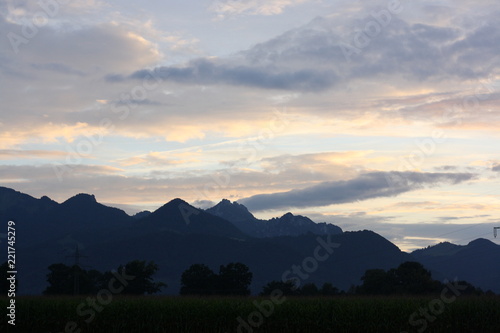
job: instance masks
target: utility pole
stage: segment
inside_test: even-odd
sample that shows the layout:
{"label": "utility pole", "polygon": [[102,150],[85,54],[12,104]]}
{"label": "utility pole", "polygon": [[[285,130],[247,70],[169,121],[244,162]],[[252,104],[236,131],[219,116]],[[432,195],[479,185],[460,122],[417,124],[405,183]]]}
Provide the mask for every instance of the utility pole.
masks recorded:
{"label": "utility pole", "polygon": [[494,229],[494,236],[496,239],[497,235],[497,230],[500,229],[500,227],[496,227],[492,228]]}
{"label": "utility pole", "polygon": [[79,251],[79,247],[77,244],[76,247],[75,254],[71,256],[68,256],[68,258],[73,258],[75,259],[73,268],[74,272],[74,295],[79,295],[79,286],[80,262],[80,258],[86,258],[86,256],[82,256]]}

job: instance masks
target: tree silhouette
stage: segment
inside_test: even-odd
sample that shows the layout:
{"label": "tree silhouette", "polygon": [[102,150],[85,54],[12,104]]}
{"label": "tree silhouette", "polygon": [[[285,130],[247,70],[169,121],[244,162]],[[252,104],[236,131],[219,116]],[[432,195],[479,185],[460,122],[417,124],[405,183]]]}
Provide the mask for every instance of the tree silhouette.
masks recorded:
{"label": "tree silhouette", "polygon": [[[76,287],[79,294],[96,294],[99,290],[108,288],[109,281],[114,278],[114,274],[110,272],[102,273],[96,270],[86,270],[76,265],[72,266],[68,266],[61,263],[50,265],[48,268],[50,272],[47,275],[48,286],[43,293],[47,295],[69,295],[75,293],[75,282],[79,284]],[[151,294],[158,292],[167,285],[160,282],[154,282],[152,277],[159,268],[154,262],[150,262],[135,260],[119,267],[118,272],[124,271],[126,275],[134,277],[132,280],[128,281],[121,293],[125,294],[142,295],[146,293]],[[77,279],[74,278],[77,274]]]}
{"label": "tree silhouette", "polygon": [[363,294],[417,294],[438,293],[442,288],[442,284],[438,281],[433,280],[430,272],[425,269],[423,265],[417,262],[405,262],[395,269],[391,269],[387,272],[381,269],[371,269],[366,271],[362,278],[363,284],[357,288],[357,292]]}
{"label": "tree silhouette", "polygon": [[284,281],[286,282],[274,280],[265,285],[262,290],[263,291],[259,294],[262,296],[269,296],[275,290],[279,290],[281,291],[283,295],[298,295],[299,293],[293,281]]}
{"label": "tree silhouette", "polygon": [[391,278],[395,282],[394,291],[396,293],[420,294],[440,292],[442,286],[440,282],[433,280],[430,271],[426,270],[423,265],[417,262],[403,262],[397,269],[393,269],[388,272]]}
{"label": "tree silhouette", "polygon": [[241,263],[230,263],[225,266],[221,265],[220,267],[219,274],[216,279],[217,283],[216,288],[218,294],[227,295],[249,295],[250,291],[249,287],[251,283],[253,275],[247,266]]}
{"label": "tree silhouette", "polygon": [[300,289],[300,295],[307,296],[315,296],[319,294],[320,293],[318,287],[313,283],[306,283],[308,284],[304,284]]}
{"label": "tree silhouette", "polygon": [[138,295],[149,294],[153,294],[159,292],[162,288],[168,286],[162,282],[154,282],[152,277],[158,270],[158,265],[151,261],[148,263],[145,261],[135,260],[128,263],[124,266],[121,265],[118,269],[118,273],[124,270],[125,274],[134,278],[129,281],[122,292],[124,294]]}
{"label": "tree silhouette", "polygon": [[249,287],[251,283],[253,274],[249,270],[247,266],[241,263],[230,263],[225,266],[221,264],[218,276],[208,266],[201,264],[195,264],[190,266],[181,276],[181,286],[180,295],[212,295],[216,294],[221,295],[249,295],[250,291]]}
{"label": "tree silhouette", "polygon": [[216,277],[215,273],[207,266],[203,264],[193,264],[185,271],[183,273],[181,277],[181,286],[180,295],[207,295],[214,294],[216,281],[215,282]]}
{"label": "tree silhouette", "polygon": [[331,283],[324,283],[320,290],[320,294],[323,295],[328,296],[337,295],[341,294],[340,290],[332,285]]}
{"label": "tree silhouette", "polygon": [[[48,268],[50,272],[47,276],[47,280],[50,284],[43,293],[49,295],[65,295],[74,294],[75,290],[75,280],[78,283],[77,289],[80,294],[94,294],[100,289],[103,282],[103,274],[95,270],[86,271],[78,266],[68,266],[61,263],[50,265]],[[78,279],[74,280],[77,273]]]}
{"label": "tree silhouette", "polygon": [[374,295],[381,294],[388,294],[393,293],[394,289],[395,282],[392,276],[386,272],[382,269],[368,269],[362,277],[363,284],[356,289],[358,293]]}

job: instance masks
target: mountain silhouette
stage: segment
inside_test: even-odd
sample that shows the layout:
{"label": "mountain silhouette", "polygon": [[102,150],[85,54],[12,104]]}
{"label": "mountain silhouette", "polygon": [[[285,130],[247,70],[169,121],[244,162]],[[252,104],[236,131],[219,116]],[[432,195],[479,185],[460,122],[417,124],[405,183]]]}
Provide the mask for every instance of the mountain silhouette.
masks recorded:
{"label": "mountain silhouette", "polygon": [[177,198],[169,202],[143,218],[136,221],[135,225],[144,230],[163,231],[170,231],[184,234],[191,233],[195,233],[237,238],[247,238],[248,236],[237,228],[231,223],[224,219],[207,213],[204,211],[194,207],[181,199]]}
{"label": "mountain silhouette", "polygon": [[[500,278],[496,263],[500,255],[499,246],[485,239],[475,240],[465,246],[444,243],[408,254],[383,237],[370,230],[344,232],[338,227],[324,223],[315,223],[308,218],[290,213],[267,221],[256,219],[243,205],[225,200],[206,211],[194,207],[181,199],[174,199],[151,213],[147,212],[133,217],[119,209],[100,204],[92,194],[78,194],[60,204],[45,196],[39,199],[8,188],[0,188],[0,217],[3,221],[14,220],[16,224],[16,254],[20,294],[40,294],[46,287],[47,267],[54,263],[73,264],[72,256],[77,245],[83,256],[80,265],[102,271],[114,269],[120,265],[133,260],[153,260],[160,266],[156,278],[170,285],[164,292],[171,294],[178,294],[180,286],[181,273],[194,263],[206,264],[216,272],[220,265],[232,262],[241,262],[248,265],[254,276],[251,288],[253,294],[258,293],[265,284],[273,280],[279,280],[293,267],[304,267],[309,264],[321,244],[338,244],[321,262],[317,262],[300,282],[321,284],[327,281],[344,290],[361,283],[361,277],[367,269],[379,268],[386,269],[395,268],[404,261],[418,260],[435,274],[434,278],[442,278],[466,280],[484,289],[499,292],[498,282]],[[249,232],[235,221],[250,224],[254,233]],[[0,239],[0,248],[5,252],[7,244],[4,239]]]}
{"label": "mountain silhouette", "polygon": [[283,236],[296,236],[311,233],[319,235],[332,234],[337,234],[342,233],[341,227],[326,223],[316,223],[306,217],[298,215],[298,216],[288,213],[279,218],[273,218],[269,220],[260,220],[254,217],[245,206],[236,202],[231,203],[228,199],[224,199],[213,207],[206,210],[210,214],[223,218],[229,221],[242,231],[251,236],[261,238],[269,238]]}
{"label": "mountain silhouette", "polygon": [[431,270],[437,278],[451,280],[455,278],[459,280],[465,280],[472,284],[481,288],[485,291],[491,290],[497,293],[500,292],[500,265],[497,264],[500,257],[500,246],[486,239],[481,238],[472,241],[465,245],[456,245],[448,243],[442,243],[423,249],[414,251],[412,255],[427,268]]}

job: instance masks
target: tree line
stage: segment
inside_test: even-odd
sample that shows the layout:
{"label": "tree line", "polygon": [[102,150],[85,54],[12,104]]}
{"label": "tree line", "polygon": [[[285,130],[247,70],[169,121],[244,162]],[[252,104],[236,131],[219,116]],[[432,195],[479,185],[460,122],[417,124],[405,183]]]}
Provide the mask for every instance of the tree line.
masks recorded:
{"label": "tree line", "polygon": [[[430,271],[426,270],[423,265],[417,262],[404,262],[396,268],[386,271],[382,269],[368,269],[361,278],[362,283],[358,286],[353,286],[347,291],[342,291],[327,282],[318,288],[313,282],[300,286],[291,281],[274,280],[264,285],[259,295],[270,295],[275,290],[280,290],[284,295],[299,296],[327,296],[348,294],[369,295],[407,295],[438,294],[445,288],[444,284],[432,278]],[[238,262],[220,266],[217,274],[206,265],[202,264],[193,264],[182,273],[180,295],[251,295],[250,287],[253,275],[248,266]],[[113,271],[100,272],[96,270],[85,270],[77,265],[69,266],[59,263],[48,266],[47,278],[48,286],[42,294],[49,295],[94,294],[107,287],[108,283],[113,277]],[[135,295],[154,294],[159,292],[168,285],[162,282],[155,282],[153,276],[158,270],[158,265],[153,262],[135,260],[118,267],[117,271],[132,277],[121,293]],[[0,266],[0,294],[6,294],[8,287],[6,282],[7,262]],[[469,294],[482,295],[483,291],[464,281],[457,281],[461,286],[465,286],[462,294]]]}
{"label": "tree line", "polygon": [[[259,294],[263,296],[270,295],[275,290],[280,290],[283,295],[300,296],[326,296],[351,294],[366,295],[412,295],[439,294],[447,286],[436,280],[432,279],[431,272],[425,269],[423,265],[417,262],[405,262],[396,268],[386,271],[382,269],[368,269],[361,278],[362,284],[358,286],[353,286],[347,291],[342,291],[326,281],[320,288],[313,283],[307,283],[301,286],[297,285],[292,281],[275,280],[267,283]],[[193,265],[182,274],[180,295],[250,295],[249,287],[251,283],[252,274],[247,266],[241,263],[232,263],[221,267],[218,276],[208,266],[200,264]],[[477,288],[465,281],[456,281],[465,288],[461,294],[471,294],[480,295],[484,293],[481,289]]]}
{"label": "tree line", "polygon": [[[100,272],[94,269],[88,270],[84,269],[77,265],[69,266],[61,263],[53,264],[48,267],[49,272],[47,276],[48,287],[43,292],[44,295],[61,295],[82,294],[86,295],[98,293],[102,289],[107,289],[109,285],[109,281],[116,275],[111,271]],[[134,260],[118,267],[116,271],[123,275],[129,276],[130,280],[126,284],[121,292],[122,294],[135,295],[154,294],[168,286],[162,282],[154,282],[153,275],[158,271],[158,265],[152,261],[148,262],[139,260]]]}

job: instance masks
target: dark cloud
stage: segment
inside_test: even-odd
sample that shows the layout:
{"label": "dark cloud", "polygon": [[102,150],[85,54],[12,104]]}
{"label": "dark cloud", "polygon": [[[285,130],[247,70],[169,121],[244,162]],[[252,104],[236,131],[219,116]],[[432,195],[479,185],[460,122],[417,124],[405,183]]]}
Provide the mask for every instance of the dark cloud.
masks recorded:
{"label": "dark cloud", "polygon": [[245,205],[251,210],[263,210],[296,207],[304,207],[325,206],[333,204],[339,204],[381,197],[391,197],[399,194],[429,186],[441,184],[457,184],[474,178],[474,174],[468,173],[429,173],[407,172],[370,172],[350,180],[344,181],[324,182],[320,184],[302,189],[285,192],[268,194],[262,194],[239,200],[239,202]]}
{"label": "dark cloud", "polygon": [[[153,76],[160,80],[167,80],[181,83],[209,85],[212,84],[219,84],[236,85],[272,89],[306,91],[319,91],[332,87],[338,80],[336,73],[332,70],[325,71],[307,68],[291,69],[280,69],[273,66],[264,67],[260,66],[255,67],[246,65],[236,65],[217,63],[207,59],[199,59],[189,62],[185,67],[162,67],[156,68],[153,73],[149,70],[139,70],[126,78],[140,80],[151,79]],[[110,82],[118,82],[126,79],[119,75],[109,75],[105,78]]]}
{"label": "dark cloud", "polygon": [[477,219],[484,218],[492,216],[487,214],[482,214],[482,215],[464,216],[458,216],[460,217],[454,216],[443,216],[439,217],[440,220],[445,222],[448,221],[458,220],[467,219]]}
{"label": "dark cloud", "polygon": [[[319,91],[331,88],[341,82],[346,83],[352,80],[371,78],[381,75],[399,75],[410,81],[435,80],[444,80],[457,77],[464,79],[485,77],[500,65],[497,55],[500,51],[499,43],[500,33],[495,23],[476,28],[443,27],[419,23],[412,24],[394,16],[377,34],[370,36],[366,34],[360,40],[359,33],[364,27],[377,22],[372,16],[368,16],[363,20],[354,20],[351,26],[340,28],[336,26],[335,19],[317,18],[302,27],[294,29],[268,41],[257,45],[230,58],[211,59],[205,58],[193,60],[181,67],[159,67],[154,70],[155,75],[162,79],[181,83],[209,85],[222,84],[297,91]],[[113,82],[134,79],[142,80],[151,78],[151,70],[140,70],[130,75],[111,74],[106,77],[109,82]],[[352,54],[347,57],[345,53],[347,44]]]}
{"label": "dark cloud", "polygon": [[492,167],[492,171],[499,172],[500,172],[500,164],[497,164]]}

